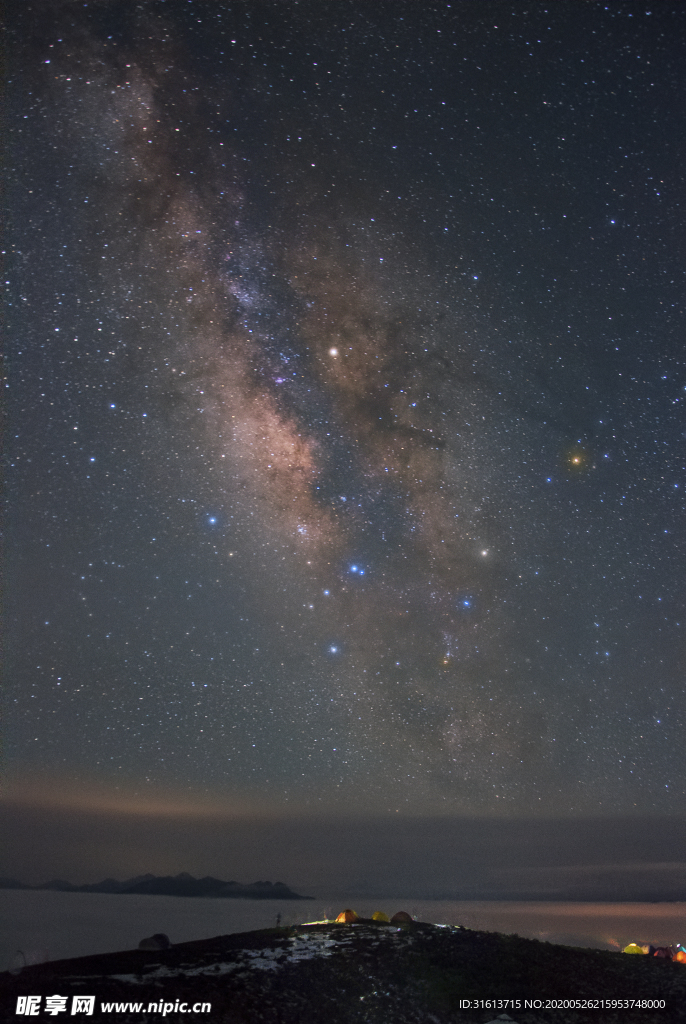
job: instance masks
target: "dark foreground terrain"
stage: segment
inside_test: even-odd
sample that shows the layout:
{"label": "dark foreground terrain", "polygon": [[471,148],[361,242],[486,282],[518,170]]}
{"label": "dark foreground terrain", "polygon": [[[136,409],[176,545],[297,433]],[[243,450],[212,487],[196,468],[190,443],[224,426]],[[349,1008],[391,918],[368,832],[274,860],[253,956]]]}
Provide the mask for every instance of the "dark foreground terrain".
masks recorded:
{"label": "dark foreground terrain", "polygon": [[[327,924],[235,934],[177,945],[162,951],[133,951],[54,962],[26,968],[18,975],[0,974],[0,1020],[17,1022],[30,1017],[16,1013],[18,996],[41,995],[37,1020],[134,1022],[156,1020],[234,1024],[410,1024],[485,1023],[505,1014],[519,1024],[615,1024],[667,1024],[686,1020],[686,965],[656,958],[559,946],[512,936],[416,923],[400,926],[364,921],[352,925]],[[96,996],[92,1015],[79,1010],[74,1015],[74,995]],[[67,996],[63,1013],[47,1014],[46,997]],[[547,1000],[576,1000],[576,1005],[548,1006]],[[130,1006],[104,1007],[103,1003],[142,1004],[138,1010]],[[192,1010],[195,1004],[211,1003],[211,1011]],[[653,1000],[665,1000],[664,1008],[650,1007]],[[623,1001],[620,1007],[607,1006],[609,1000]]]}

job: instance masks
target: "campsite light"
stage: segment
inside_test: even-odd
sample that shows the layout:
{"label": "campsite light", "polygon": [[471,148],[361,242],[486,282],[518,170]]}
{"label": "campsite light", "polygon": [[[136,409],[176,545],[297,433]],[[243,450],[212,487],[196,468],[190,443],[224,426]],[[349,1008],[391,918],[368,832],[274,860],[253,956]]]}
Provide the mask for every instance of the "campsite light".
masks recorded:
{"label": "campsite light", "polygon": [[349,909],[344,909],[336,918],[336,923],[353,923],[359,920],[357,913],[353,910]]}

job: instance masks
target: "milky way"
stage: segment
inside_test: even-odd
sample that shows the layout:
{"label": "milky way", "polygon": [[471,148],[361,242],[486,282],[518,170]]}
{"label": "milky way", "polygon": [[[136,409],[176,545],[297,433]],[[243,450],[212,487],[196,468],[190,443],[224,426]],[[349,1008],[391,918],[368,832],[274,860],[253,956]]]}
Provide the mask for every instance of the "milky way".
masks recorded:
{"label": "milky way", "polygon": [[325,805],[520,813],[683,809],[683,421],[683,259],[676,230],[683,88],[676,42],[684,28],[684,10],[594,5],[583,26],[569,26],[565,9],[396,4],[393,11],[351,1],[324,8],[311,4],[113,3],[21,5],[11,86],[10,423],[10,758],[15,776],[89,783]]}

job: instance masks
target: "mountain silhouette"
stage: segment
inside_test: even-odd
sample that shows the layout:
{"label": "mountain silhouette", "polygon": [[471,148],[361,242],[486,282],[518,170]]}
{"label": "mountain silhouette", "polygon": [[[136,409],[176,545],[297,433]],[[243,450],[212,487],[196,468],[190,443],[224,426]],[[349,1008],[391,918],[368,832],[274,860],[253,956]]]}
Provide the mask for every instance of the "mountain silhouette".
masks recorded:
{"label": "mountain silhouette", "polygon": [[314,898],[298,895],[282,882],[257,881],[248,885],[234,881],[225,881],[209,876],[197,879],[185,871],[175,876],[156,876],[149,874],[138,876],[122,882],[109,878],[97,883],[81,885],[75,885],[59,878],[37,885],[28,885],[13,879],[0,879],[0,888],[119,894],[158,895],[213,898],[279,899],[301,900]]}

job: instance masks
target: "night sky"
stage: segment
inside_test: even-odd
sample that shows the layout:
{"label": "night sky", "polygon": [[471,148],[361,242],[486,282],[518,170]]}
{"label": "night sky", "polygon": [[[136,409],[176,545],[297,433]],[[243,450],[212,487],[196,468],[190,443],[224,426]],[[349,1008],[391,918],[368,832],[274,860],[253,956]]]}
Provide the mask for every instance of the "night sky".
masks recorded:
{"label": "night sky", "polygon": [[681,3],[519,2],[103,0],[89,3],[19,0],[10,6],[6,249],[8,404],[6,440],[6,773],[11,800],[107,810],[197,808],[228,815],[340,814],[504,818],[683,817],[686,422],[684,183],[686,9]]}

